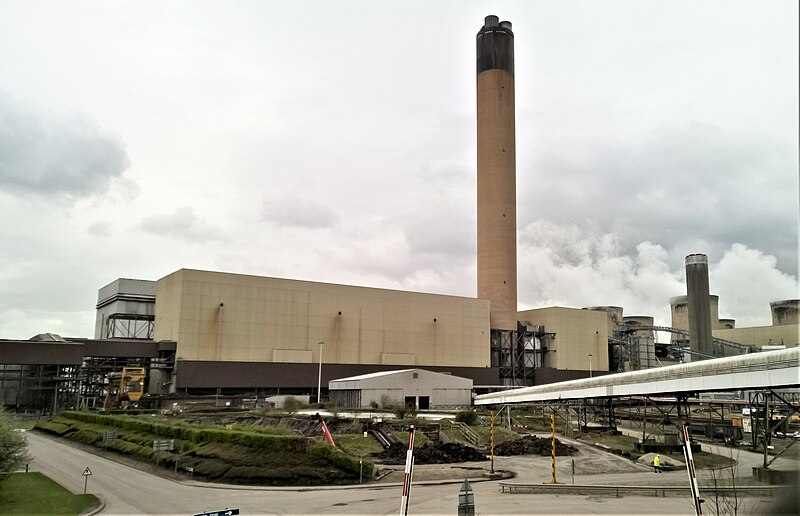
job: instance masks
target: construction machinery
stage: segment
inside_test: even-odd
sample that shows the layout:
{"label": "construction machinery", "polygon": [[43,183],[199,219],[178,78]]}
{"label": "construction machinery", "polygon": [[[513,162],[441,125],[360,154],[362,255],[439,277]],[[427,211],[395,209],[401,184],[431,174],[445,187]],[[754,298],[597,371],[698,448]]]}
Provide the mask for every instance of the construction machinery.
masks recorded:
{"label": "construction machinery", "polygon": [[136,403],[140,400],[144,393],[144,383],[146,376],[146,369],[141,367],[124,367],[121,372],[112,373],[107,377],[109,381],[106,398],[104,404],[104,409],[109,410],[127,406],[131,403]]}

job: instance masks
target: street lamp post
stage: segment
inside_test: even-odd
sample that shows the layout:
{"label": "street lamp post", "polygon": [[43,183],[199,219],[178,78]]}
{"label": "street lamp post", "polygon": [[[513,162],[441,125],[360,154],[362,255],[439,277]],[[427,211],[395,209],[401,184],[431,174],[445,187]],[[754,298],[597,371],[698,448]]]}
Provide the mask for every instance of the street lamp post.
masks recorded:
{"label": "street lamp post", "polygon": [[321,398],[321,380],[322,360],[323,346],[324,342],[320,341],[319,344],[320,348],[319,357],[319,364],[318,381],[317,400],[317,404],[320,404]]}
{"label": "street lamp post", "polygon": [[592,378],[592,354],[588,354],[589,362],[589,378]]}

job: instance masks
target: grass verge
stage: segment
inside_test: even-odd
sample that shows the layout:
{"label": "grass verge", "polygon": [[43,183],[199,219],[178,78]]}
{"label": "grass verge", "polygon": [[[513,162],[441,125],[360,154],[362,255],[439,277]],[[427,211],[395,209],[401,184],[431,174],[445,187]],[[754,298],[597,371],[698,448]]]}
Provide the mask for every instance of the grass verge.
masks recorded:
{"label": "grass verge", "polygon": [[47,477],[39,473],[13,473],[0,484],[0,514],[9,515],[78,515],[90,508],[99,505],[99,500],[93,495],[75,495]]}

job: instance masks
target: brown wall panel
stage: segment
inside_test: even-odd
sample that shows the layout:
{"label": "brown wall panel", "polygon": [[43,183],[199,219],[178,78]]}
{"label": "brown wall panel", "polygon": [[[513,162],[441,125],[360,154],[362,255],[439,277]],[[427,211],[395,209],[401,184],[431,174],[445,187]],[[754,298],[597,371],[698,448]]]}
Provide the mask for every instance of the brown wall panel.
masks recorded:
{"label": "brown wall panel", "polygon": [[[316,388],[319,369],[319,364],[298,363],[240,362],[191,361],[179,360],[176,367],[177,375],[176,385],[177,389],[208,388],[243,388],[247,389],[294,388]],[[450,373],[456,376],[473,379],[475,385],[498,385],[498,368],[438,367],[396,366],[344,364],[322,364],[322,384],[325,389],[329,381],[368,373],[405,369],[418,367],[426,370]]]}
{"label": "brown wall panel", "polygon": [[175,350],[176,344],[172,342],[101,340],[95,340],[60,342],[48,342],[24,340],[0,340],[0,364],[31,365],[39,364],[62,365],[80,365],[85,357],[108,357],[131,358],[147,357],[154,358],[159,357],[159,351]]}
{"label": "brown wall panel", "polygon": [[37,365],[41,364],[64,365],[78,365],[82,363],[85,348],[82,343],[55,342],[17,341],[7,340],[9,341],[0,341],[0,363],[4,364]]}

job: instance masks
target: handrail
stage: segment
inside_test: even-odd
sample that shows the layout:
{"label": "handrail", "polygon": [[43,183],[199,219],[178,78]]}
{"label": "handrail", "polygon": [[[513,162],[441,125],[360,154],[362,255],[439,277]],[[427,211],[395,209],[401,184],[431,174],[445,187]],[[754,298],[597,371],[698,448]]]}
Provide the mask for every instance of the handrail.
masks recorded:
{"label": "handrail", "polygon": [[456,427],[465,437],[472,445],[477,446],[480,444],[480,437],[471,430],[468,426],[461,422],[451,421],[452,425]]}
{"label": "handrail", "polygon": [[[640,496],[653,496],[657,497],[676,496],[684,496],[690,493],[690,486],[677,486],[607,485],[571,484],[523,483],[499,482],[502,493],[526,492],[540,494],[553,494],[567,492],[574,494],[598,494],[613,495],[618,498],[624,494]],[[700,492],[726,494],[731,495],[735,492],[743,496],[772,496],[773,493],[786,487],[779,485],[751,486],[720,486],[706,485],[700,487]]]}

